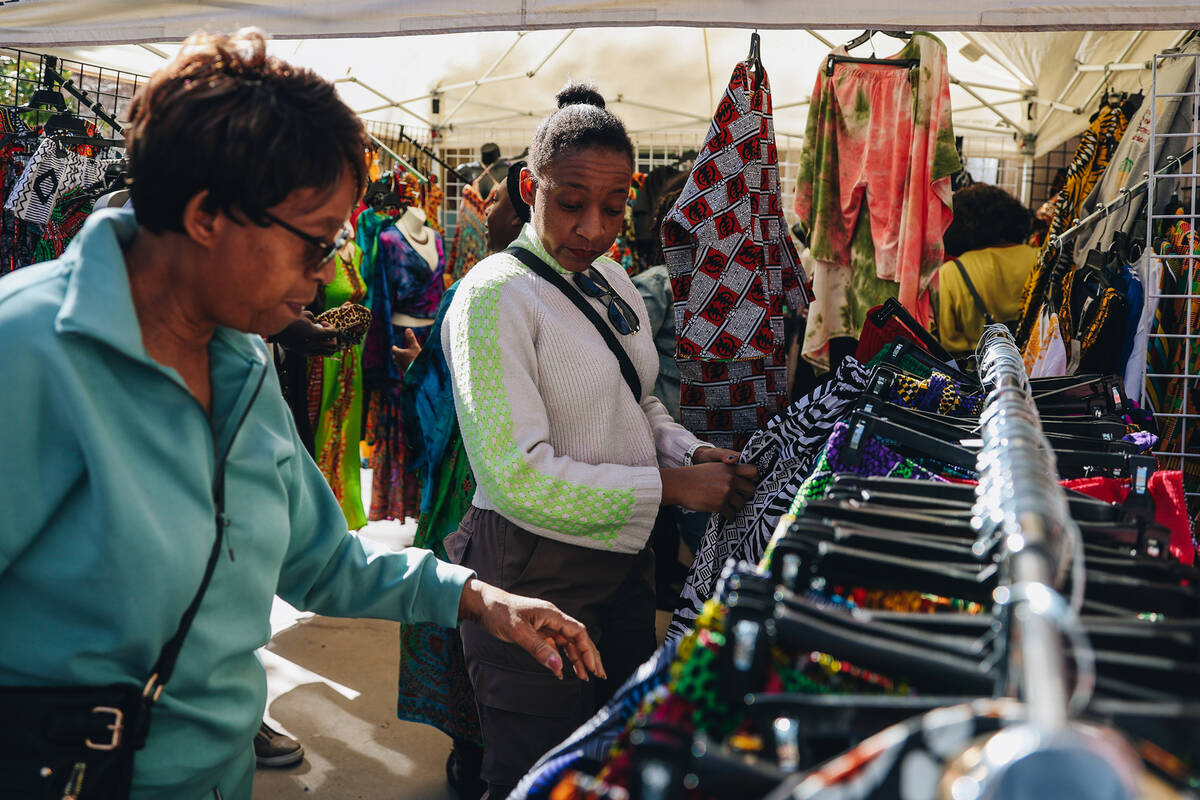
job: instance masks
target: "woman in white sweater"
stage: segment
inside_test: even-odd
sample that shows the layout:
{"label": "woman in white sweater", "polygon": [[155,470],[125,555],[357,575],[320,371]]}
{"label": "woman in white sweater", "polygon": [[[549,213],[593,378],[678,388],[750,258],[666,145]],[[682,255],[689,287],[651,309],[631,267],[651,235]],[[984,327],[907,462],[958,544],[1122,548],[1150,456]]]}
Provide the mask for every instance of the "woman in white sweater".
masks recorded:
{"label": "woman in white sweater", "polygon": [[[584,622],[600,650],[608,678],[595,686],[582,674],[543,681],[536,663],[516,648],[493,643],[470,625],[463,629],[464,648],[478,703],[484,740],[483,776],[492,798],[504,797],[536,759],[589,717],[655,648],[653,558],[647,540],[661,504],[732,515],[754,492],[755,468],[737,463],[737,453],[706,446],[674,421],[652,394],[659,364],[643,301],[622,268],[606,256],[620,228],[633,168],[633,149],[625,129],[593,88],[577,84],[560,91],[557,110],[538,127],[521,180],[521,196],[533,207],[532,218],[513,245],[529,252],[561,278],[547,278],[507,251],[483,260],[462,280],[443,327],[443,345],[451,370],[459,422],[478,488],[459,530],[446,541],[451,555],[504,589],[548,600]],[[633,363],[637,379],[629,382],[596,323],[611,326],[611,337]],[[576,292],[598,312],[594,323],[567,293]]]}

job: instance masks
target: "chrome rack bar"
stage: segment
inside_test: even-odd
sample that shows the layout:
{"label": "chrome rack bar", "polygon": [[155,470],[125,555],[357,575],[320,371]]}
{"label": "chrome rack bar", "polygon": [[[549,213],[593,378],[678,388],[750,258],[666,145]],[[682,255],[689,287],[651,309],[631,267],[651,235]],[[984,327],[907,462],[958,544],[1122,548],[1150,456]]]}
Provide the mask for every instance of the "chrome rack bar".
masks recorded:
{"label": "chrome rack bar", "polygon": [[980,342],[980,377],[990,392],[981,418],[983,446],[977,461],[980,480],[974,514],[982,540],[1000,541],[1006,554],[1007,583],[998,590],[997,600],[1008,605],[1013,628],[1009,681],[1019,678],[1020,695],[1026,700],[1035,722],[1049,731],[1065,726],[1068,714],[1067,681],[1061,629],[1050,619],[1046,605],[1064,582],[1074,540],[1068,530],[1074,524],[1069,515],[1065,494],[1058,484],[1056,464],[1042,430],[1019,350],[1003,325],[987,328]]}
{"label": "chrome rack bar", "polygon": [[[1074,220],[1072,225],[1057,235],[1050,237],[1050,246],[1056,249],[1061,249],[1061,245],[1102,218],[1127,205],[1134,197],[1146,192],[1150,182],[1150,175],[1145,172],[1145,177],[1133,187],[1121,188],[1119,197],[1108,204],[1099,204],[1094,212],[1081,219]],[[1195,148],[1186,151],[1179,156],[1169,158],[1161,171],[1155,173],[1156,178],[1172,178],[1171,171],[1177,167],[1182,168],[1193,160]]]}

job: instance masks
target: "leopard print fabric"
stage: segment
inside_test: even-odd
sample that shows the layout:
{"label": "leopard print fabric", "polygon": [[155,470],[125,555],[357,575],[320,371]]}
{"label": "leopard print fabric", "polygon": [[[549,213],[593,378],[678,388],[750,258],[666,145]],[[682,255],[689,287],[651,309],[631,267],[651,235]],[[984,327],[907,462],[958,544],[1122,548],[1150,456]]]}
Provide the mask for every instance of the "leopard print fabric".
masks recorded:
{"label": "leopard print fabric", "polygon": [[342,349],[361,343],[370,325],[372,317],[370,311],[364,306],[347,302],[342,305],[326,311],[316,317],[316,322],[337,329],[339,333],[339,342]]}

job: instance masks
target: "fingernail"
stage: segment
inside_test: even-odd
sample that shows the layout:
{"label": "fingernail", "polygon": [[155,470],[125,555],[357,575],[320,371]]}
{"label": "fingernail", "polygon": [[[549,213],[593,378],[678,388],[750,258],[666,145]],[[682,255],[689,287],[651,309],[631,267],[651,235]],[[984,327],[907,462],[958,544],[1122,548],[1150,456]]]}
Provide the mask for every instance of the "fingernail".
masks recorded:
{"label": "fingernail", "polygon": [[556,654],[552,654],[547,660],[547,667],[553,671],[557,672],[561,671],[562,665],[561,658]]}

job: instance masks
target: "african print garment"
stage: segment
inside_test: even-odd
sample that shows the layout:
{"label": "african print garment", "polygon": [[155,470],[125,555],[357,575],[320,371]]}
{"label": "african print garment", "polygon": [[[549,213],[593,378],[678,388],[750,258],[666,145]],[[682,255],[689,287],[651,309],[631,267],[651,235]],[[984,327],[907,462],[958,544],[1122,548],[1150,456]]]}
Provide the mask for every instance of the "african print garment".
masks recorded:
{"label": "african print garment", "polygon": [[472,185],[466,185],[463,189],[457,217],[457,226],[447,262],[446,285],[460,279],[479,261],[488,255],[485,214],[486,210],[485,200]]}
{"label": "african print garment", "polygon": [[[821,69],[813,91],[795,201],[795,212],[809,235],[811,254],[818,264],[814,271],[814,303],[810,309],[803,351],[806,360],[828,366],[828,341],[838,337],[858,338],[867,311],[888,297],[896,297],[919,320],[929,320],[928,284],[943,262],[942,237],[951,220],[951,176],[961,168],[951,121],[949,83],[944,44],[930,34],[916,33],[895,59],[917,59],[921,65],[915,69],[838,62],[831,76]],[[832,53],[845,56],[844,47]]]}
{"label": "african print garment", "polygon": [[760,476],[755,495],[731,522],[716,514],[711,515],[701,545],[689,570],[681,595],[681,599],[667,633],[667,640],[679,639],[691,628],[706,601],[712,597],[718,576],[730,558],[756,564],[761,558],[780,518],[786,511],[804,481],[836,422],[867,387],[869,372],[852,358],[846,358],[839,368],[837,375],[769,421],[764,428],[754,434],[741,453],[741,462],[756,464]]}
{"label": "african print garment", "polygon": [[[404,342],[405,327],[392,324],[392,314],[401,313],[420,318],[433,319],[445,289],[442,277],[446,263],[440,235],[428,228],[436,243],[437,265],[430,265],[396,227],[392,218],[367,210],[359,218],[358,242],[363,248],[363,278],[368,290],[366,303],[372,312],[372,322],[363,346],[364,383],[370,391],[367,414],[366,441],[373,448],[368,462],[373,472],[369,520],[402,519],[416,515],[419,504],[419,480],[405,467],[409,460],[402,416],[402,373],[392,361],[391,346]],[[426,327],[412,329],[419,341],[423,343],[430,329]]]}
{"label": "african print garment", "polygon": [[30,162],[8,195],[4,208],[23,220],[41,225],[48,223],[60,195],[66,191],[87,187],[98,181],[102,174],[102,167],[97,159],[83,156],[70,149],[59,150],[60,145],[52,139],[46,137],[39,145]]}
{"label": "african print garment", "polygon": [[[310,418],[314,434],[314,458],[338,500],[351,530],[358,530],[368,523],[362,503],[359,444],[361,436],[364,401],[362,366],[362,344],[352,346],[325,357],[311,359],[309,368]],[[325,289],[325,310],[335,308],[346,302],[361,303],[367,292],[359,271],[362,258],[362,251],[353,243],[335,257],[335,278]]]}
{"label": "african print garment", "polygon": [[1047,297],[1057,261],[1049,247],[1050,237],[1064,231],[1077,216],[1086,199],[1103,175],[1116,148],[1126,131],[1129,120],[1129,110],[1120,105],[1104,105],[1093,119],[1082,137],[1071,162],[1068,166],[1065,186],[1053,200],[1054,210],[1044,248],[1036,266],[1026,282],[1022,300],[1022,311],[1016,339],[1023,347],[1029,341]]}
{"label": "african print garment", "polygon": [[736,447],[786,405],[785,307],[795,310],[806,306],[805,276],[782,215],[777,155],[768,75],[760,68],[756,86],[752,86],[746,63],[739,63],[717,108],[704,143],[681,194],[664,221],[661,234],[666,263],[671,274],[681,377],[681,423],[699,437],[719,446]]}

